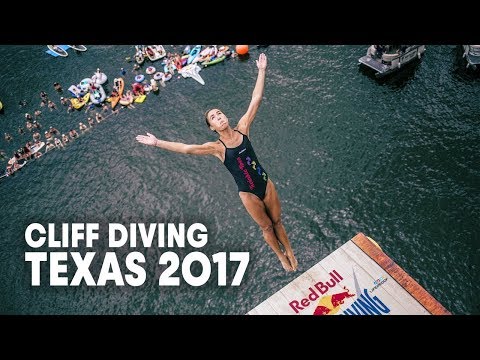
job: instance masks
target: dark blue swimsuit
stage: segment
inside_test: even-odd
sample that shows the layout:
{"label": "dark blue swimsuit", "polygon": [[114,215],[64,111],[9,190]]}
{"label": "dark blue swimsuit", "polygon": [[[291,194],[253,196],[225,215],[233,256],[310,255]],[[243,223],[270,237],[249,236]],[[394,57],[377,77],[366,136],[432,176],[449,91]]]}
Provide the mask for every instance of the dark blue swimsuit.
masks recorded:
{"label": "dark blue swimsuit", "polygon": [[240,133],[243,137],[242,143],[238,146],[234,148],[227,148],[223,141],[219,139],[225,147],[225,157],[224,164],[233,176],[238,187],[238,191],[253,193],[262,200],[265,198],[268,176],[266,172],[260,164],[248,137],[244,134],[237,130],[234,130]]}

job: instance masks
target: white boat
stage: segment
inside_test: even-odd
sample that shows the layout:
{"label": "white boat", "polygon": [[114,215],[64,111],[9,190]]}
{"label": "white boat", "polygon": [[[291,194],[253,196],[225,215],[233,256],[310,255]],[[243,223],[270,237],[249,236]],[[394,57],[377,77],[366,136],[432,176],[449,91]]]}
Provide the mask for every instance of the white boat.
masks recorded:
{"label": "white boat", "polygon": [[63,49],[60,45],[47,45],[48,49],[55,54],[62,57],[67,57],[68,55],[67,51]]}
{"label": "white boat", "polygon": [[368,49],[366,55],[359,59],[359,63],[364,65],[376,71],[375,75],[378,77],[382,77],[395,71],[400,69],[404,65],[417,59],[421,59],[421,57],[426,50],[425,45],[371,45]]}
{"label": "white boat", "polygon": [[199,74],[200,69],[202,68],[196,64],[191,64],[184,67],[178,71],[184,78],[190,77],[194,79],[198,82],[203,85],[205,85],[204,81]]}
{"label": "white boat", "polygon": [[77,51],[83,52],[87,50],[87,48],[83,45],[69,45],[71,48]]}
{"label": "white boat", "polygon": [[467,61],[467,68],[471,66],[472,66],[473,69],[476,69],[477,65],[480,65],[480,45],[463,45],[464,52],[463,57],[465,57]]}

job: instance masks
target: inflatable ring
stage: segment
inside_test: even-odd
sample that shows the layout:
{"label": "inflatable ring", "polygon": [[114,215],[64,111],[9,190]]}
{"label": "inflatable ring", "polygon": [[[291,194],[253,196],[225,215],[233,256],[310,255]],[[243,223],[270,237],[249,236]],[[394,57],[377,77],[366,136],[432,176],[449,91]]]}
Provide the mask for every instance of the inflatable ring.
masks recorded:
{"label": "inflatable ring", "polygon": [[162,72],[156,72],[153,77],[153,79],[158,81],[163,79],[164,75]]}
{"label": "inflatable ring", "polygon": [[140,75],[135,76],[135,81],[139,83],[141,83],[145,78],[146,77],[142,74],[138,74]]}
{"label": "inflatable ring", "polygon": [[163,79],[164,81],[168,81],[172,78],[172,74],[170,73],[166,73]]}
{"label": "inflatable ring", "polygon": [[151,66],[147,67],[146,72],[146,73],[150,75],[154,73],[155,73],[156,69],[154,68],[156,67]]}
{"label": "inflatable ring", "polygon": [[91,85],[93,82],[91,78],[85,78],[80,82],[78,87],[84,92],[88,91],[89,90]]}

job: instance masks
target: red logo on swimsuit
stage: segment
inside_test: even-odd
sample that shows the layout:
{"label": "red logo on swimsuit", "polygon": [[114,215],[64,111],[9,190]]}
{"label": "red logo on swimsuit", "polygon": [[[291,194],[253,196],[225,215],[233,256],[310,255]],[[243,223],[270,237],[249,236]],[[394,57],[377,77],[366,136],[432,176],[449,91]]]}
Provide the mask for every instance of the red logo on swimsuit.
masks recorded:
{"label": "red logo on swimsuit", "polygon": [[252,190],[255,188],[255,184],[254,184],[253,180],[247,170],[243,161],[240,157],[237,157],[237,161],[239,168],[243,173],[247,182],[249,185],[249,189]]}

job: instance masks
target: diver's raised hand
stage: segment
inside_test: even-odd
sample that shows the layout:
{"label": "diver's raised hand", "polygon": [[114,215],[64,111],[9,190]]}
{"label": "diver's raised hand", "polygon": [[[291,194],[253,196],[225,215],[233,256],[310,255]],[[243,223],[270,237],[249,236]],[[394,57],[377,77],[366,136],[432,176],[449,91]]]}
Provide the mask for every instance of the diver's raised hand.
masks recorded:
{"label": "diver's raised hand", "polygon": [[265,70],[267,66],[267,58],[265,54],[263,53],[261,53],[258,60],[256,60],[256,64],[259,70]]}

